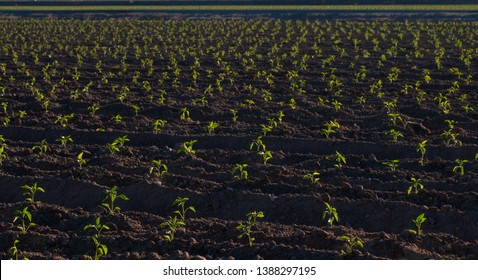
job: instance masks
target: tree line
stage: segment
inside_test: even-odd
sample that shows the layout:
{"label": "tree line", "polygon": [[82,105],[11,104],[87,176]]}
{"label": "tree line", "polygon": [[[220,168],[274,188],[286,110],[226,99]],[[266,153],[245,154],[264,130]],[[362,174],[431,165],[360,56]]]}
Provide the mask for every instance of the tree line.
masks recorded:
{"label": "tree line", "polygon": [[421,5],[428,4],[478,4],[478,0],[9,0],[5,1],[0,1],[0,5],[30,4],[45,5],[73,4],[78,5],[100,5],[106,3],[109,5],[153,5],[157,4],[166,5],[205,5],[209,4],[220,5],[287,5],[356,5],[377,4],[381,5],[400,4],[417,4]]}

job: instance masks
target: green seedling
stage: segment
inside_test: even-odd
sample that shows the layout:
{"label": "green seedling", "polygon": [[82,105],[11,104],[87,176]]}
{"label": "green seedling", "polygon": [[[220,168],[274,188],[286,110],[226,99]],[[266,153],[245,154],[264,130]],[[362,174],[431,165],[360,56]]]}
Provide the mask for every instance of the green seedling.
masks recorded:
{"label": "green seedling", "polygon": [[106,148],[109,152],[111,156],[114,156],[117,152],[121,151],[120,150],[117,143],[115,142],[111,142],[113,143],[108,143],[106,144]]}
{"label": "green seedling", "polygon": [[356,103],[361,104],[359,105],[364,105],[366,102],[366,97],[364,96],[360,96],[358,97],[357,98]]}
{"label": "green seedling", "polygon": [[36,201],[35,198],[35,194],[38,192],[43,192],[44,194],[45,190],[43,188],[38,186],[36,182],[31,186],[27,185],[24,185],[20,187],[23,191],[23,195],[25,196],[25,200],[32,203],[38,203],[41,201]]}
{"label": "green seedling", "polygon": [[5,146],[0,146],[0,167],[4,166],[3,165],[4,159],[5,161],[8,157],[6,152],[5,151]]}
{"label": "green seedling", "polygon": [[93,104],[86,109],[89,111],[90,111],[90,116],[94,117],[93,116],[97,113],[95,112],[100,109],[99,105],[95,103]]}
{"label": "green seedling", "polygon": [[425,218],[425,214],[423,213],[413,220],[411,222],[415,225],[416,229],[417,230],[413,229],[409,230],[409,232],[415,235],[420,236],[422,233],[421,227],[424,222],[425,222],[427,218]]}
{"label": "green seedling", "polygon": [[17,245],[19,242],[19,240],[17,239],[13,241],[13,246],[9,248],[9,252],[11,256],[9,259],[10,260],[18,260],[19,255],[19,251],[17,247]]}
{"label": "green seedling", "polygon": [[18,220],[20,221],[20,225],[17,226],[18,229],[20,229],[22,234],[24,234],[28,233],[29,229],[32,227],[36,226],[36,224],[32,222],[32,215],[28,208],[28,206],[27,206],[23,208],[23,209],[15,211],[15,216],[13,222],[14,223]]}
{"label": "green seedling", "polygon": [[397,123],[399,120],[402,124],[403,123],[403,119],[399,113],[388,113],[388,115],[390,119],[393,124],[393,125],[397,125]]}
{"label": "green seedling", "polygon": [[263,136],[265,136],[269,133],[272,132],[272,127],[268,125],[261,124],[262,132]]}
{"label": "green seedling", "polygon": [[8,115],[8,102],[3,102],[0,104],[3,109],[3,113],[6,115]]}
{"label": "green seedling", "polygon": [[89,229],[93,229],[95,230],[95,234],[93,236],[100,240],[101,236],[101,232],[104,230],[109,230],[109,228],[108,226],[101,223],[101,218],[102,217],[98,216],[95,221],[95,224],[89,224],[85,226],[83,230],[85,231]]}
{"label": "green seedling", "polygon": [[155,121],[152,126],[155,133],[159,133],[164,127],[166,125],[167,121],[159,119],[155,120]]}
{"label": "green seedling", "polygon": [[454,127],[454,120],[448,120],[448,119],[444,121],[449,125],[448,130],[444,130],[444,131],[441,135],[444,139],[445,146],[456,145],[461,146],[462,144],[462,142],[456,138],[461,134],[454,132],[455,125]]}
{"label": "green seedling", "polygon": [[393,114],[392,111],[393,110],[397,107],[396,106],[397,99],[394,99],[394,100],[387,102],[388,101],[383,102],[384,108],[386,108],[388,116],[390,116],[390,114],[392,114],[391,118],[401,119],[400,114]]}
{"label": "green seedling", "polygon": [[212,134],[217,127],[219,127],[219,123],[217,122],[211,121],[211,123],[210,121],[206,127],[206,131],[209,133],[207,134]]}
{"label": "green seedling", "polygon": [[458,165],[454,166],[453,171],[461,175],[464,175],[464,164],[470,162],[467,160],[456,159],[455,161],[457,164]]}
{"label": "green seedling", "polygon": [[126,135],[119,137],[113,141],[119,144],[117,145],[121,148],[122,147],[124,147],[125,143],[130,141]]}
{"label": "green seedling", "polygon": [[267,165],[267,161],[273,158],[272,153],[271,151],[263,150],[265,151],[260,151],[256,153],[261,156],[262,156],[263,160],[264,167],[265,166]]}
{"label": "green seedling", "polygon": [[189,121],[191,121],[190,114],[187,108],[188,107],[183,107],[180,111],[180,120]]}
{"label": "green seedling", "polygon": [[238,118],[238,114],[237,116],[238,110],[236,109],[230,109],[230,111],[233,115],[233,119],[232,117],[233,122],[236,122]]}
{"label": "green seedling", "polygon": [[82,169],[83,165],[87,164],[86,163],[86,161],[83,157],[84,152],[80,152],[82,153],[79,153],[77,157],[77,161],[79,165],[79,168]]}
{"label": "green seedling", "polygon": [[208,103],[208,101],[204,95],[203,97],[194,99],[193,98],[192,103],[193,105],[197,105],[199,102],[204,108]]}
{"label": "green seedling", "polygon": [[391,136],[392,136],[394,142],[398,142],[398,138],[401,137],[403,137],[403,134],[401,132],[397,131],[394,129],[390,129],[389,132],[386,133]]}
{"label": "green seedling", "polygon": [[131,105],[132,108],[135,113],[135,116],[138,116],[139,112],[141,108],[139,106],[132,104],[134,105]]}
{"label": "green seedling", "polygon": [[476,110],[469,104],[467,104],[460,107],[466,111],[464,112],[473,112]]}
{"label": "green seedling", "polygon": [[340,236],[340,240],[344,241],[344,246],[343,244],[344,250],[341,250],[341,255],[344,256],[348,256],[352,254],[355,247],[358,247],[363,248],[364,246],[362,241],[358,238],[354,236],[351,237],[347,236],[343,235],[345,236]]}
{"label": "green seedling", "polygon": [[95,221],[95,224],[91,224],[87,225],[84,227],[84,231],[88,230],[89,229],[94,229],[95,233],[92,237],[95,247],[95,252],[94,256],[91,256],[85,255],[86,260],[87,259],[94,260],[98,260],[102,257],[108,254],[108,249],[106,245],[101,243],[100,240],[101,232],[104,230],[109,230],[109,227],[101,223],[100,218],[99,216]]}
{"label": "green seedling", "polygon": [[241,106],[245,107],[247,106],[249,108],[253,108],[255,104],[255,102],[254,101],[250,99],[246,99],[245,101],[244,99],[244,103],[241,103]]}
{"label": "green seedling", "polygon": [[100,260],[100,259],[108,254],[108,247],[104,244],[102,244],[99,239],[93,236],[92,239],[94,243],[95,247],[95,252],[94,256],[84,255],[85,259],[92,260]]}
{"label": "green seedling", "polygon": [[177,216],[174,216],[174,217],[160,224],[161,227],[165,227],[167,228],[165,233],[164,238],[169,242],[173,241],[175,237],[175,233],[178,227],[183,226],[185,226],[185,223],[181,221],[178,221]]}
{"label": "green seedling", "polygon": [[419,161],[420,165],[424,165],[425,161],[425,158],[424,158],[426,151],[426,147],[428,140],[425,140],[419,143],[417,148],[417,152],[420,152],[421,157]]}
{"label": "green seedling", "polygon": [[104,197],[103,202],[101,205],[105,207],[105,208],[109,214],[115,214],[115,213],[120,211],[120,209],[117,205],[116,207],[115,204],[116,199],[129,200],[129,198],[123,194],[118,194],[117,187],[115,184],[111,189],[104,191],[106,192],[106,196]]}
{"label": "green seedling", "polygon": [[326,208],[322,214],[322,219],[323,219],[327,218],[327,222],[328,226],[332,227],[334,222],[338,222],[339,217],[336,209],[326,202],[324,202],[324,204],[326,207]]}
{"label": "green seedling", "polygon": [[268,120],[268,125],[271,129],[277,127],[278,123],[277,125],[277,122],[275,118],[266,118],[267,122]]}
{"label": "green seedling", "polygon": [[320,173],[318,172],[311,172],[313,173],[309,173],[303,176],[305,177],[302,178],[310,180],[311,181],[311,185],[317,185],[320,180]]}
{"label": "green seedling", "polygon": [[122,117],[120,114],[118,114],[114,116],[110,119],[116,124],[121,124],[123,118]]}
{"label": "green seedling", "polygon": [[178,197],[173,201],[172,205],[174,206],[178,206],[180,208],[172,213],[179,215],[180,221],[181,222],[185,224],[186,212],[189,211],[196,213],[195,207],[191,206],[186,207],[185,205],[189,198]]}
{"label": "green seedling", "polygon": [[335,100],[332,102],[331,103],[334,107],[335,111],[340,111],[342,108],[342,103],[337,100]]}
{"label": "green seedling", "polygon": [[318,96],[318,98],[317,105],[323,107],[327,106],[326,105],[326,103],[330,103],[331,102],[327,99],[322,98],[324,97]]}
{"label": "green seedling", "polygon": [[291,109],[295,110],[297,108],[296,104],[297,104],[295,99],[293,98],[290,99],[288,104]]}
{"label": "green seedling", "polygon": [[59,142],[65,149],[67,145],[70,141],[72,144],[73,140],[72,137],[69,135],[65,136],[60,136],[60,138],[56,139],[56,142]]}
{"label": "green seedling", "polygon": [[445,130],[441,135],[444,139],[445,146],[457,145],[460,146],[462,145],[462,142],[456,138],[461,134],[453,132],[450,128],[450,130]]}
{"label": "green seedling", "polygon": [[15,240],[14,241],[13,246],[9,248],[9,252],[11,256],[9,260],[18,260],[19,251],[18,250],[17,245],[19,242],[19,240],[17,239]]}
{"label": "green seedling", "polygon": [[108,143],[106,144],[106,148],[110,153],[111,156],[114,156],[116,152],[120,152],[120,148],[124,147],[125,143],[129,141],[130,141],[126,135],[125,136],[119,137],[112,142],[113,143]]}
{"label": "green seedling", "polygon": [[328,139],[331,133],[336,133],[336,129],[340,128],[340,124],[335,120],[331,120],[325,124],[323,129],[321,130],[323,135]]}
{"label": "green seedling", "polygon": [[262,211],[254,211],[247,213],[247,218],[248,220],[246,224],[241,223],[240,225],[236,227],[236,229],[242,232],[238,237],[240,239],[245,236],[247,236],[249,242],[249,246],[252,247],[255,240],[255,238],[251,236],[252,231],[252,227],[257,223],[257,219],[260,218],[264,218],[264,215]]}
{"label": "green seedling", "polygon": [[189,156],[191,156],[195,155],[196,151],[193,149],[193,145],[199,141],[195,140],[192,140],[190,141],[189,141],[182,143],[180,147],[177,152],[177,154],[184,153]]}
{"label": "green seedling", "polygon": [[22,124],[22,120],[26,118],[27,116],[27,112],[24,110],[19,110],[19,119],[18,119],[20,127]]}
{"label": "green seedling", "polygon": [[60,124],[62,127],[66,127],[69,121],[74,117],[74,113],[70,113],[72,114],[62,116],[62,115],[57,116],[57,119],[55,120],[55,124],[60,123]]}
{"label": "green seedling", "polygon": [[37,153],[40,155],[42,155],[47,152],[48,148],[48,146],[46,141],[45,139],[41,141],[36,143],[37,144],[32,147],[32,151],[35,152],[36,150],[40,151]]}
{"label": "green seedling", "polygon": [[5,127],[7,127],[9,124],[11,120],[11,116],[5,116],[2,118],[2,122]]}
{"label": "green seedling", "polygon": [[282,123],[283,117],[286,115],[282,112],[284,111],[279,111],[277,115],[277,121],[278,119],[279,123]]}
{"label": "green seedling", "polygon": [[[19,258],[19,251],[17,245],[20,241],[17,239],[13,241],[13,246],[9,248],[9,252],[11,257],[10,256],[9,260],[18,260]],[[28,260],[28,258],[23,258],[23,260]]]}
{"label": "green seedling", "polygon": [[398,166],[399,160],[395,159],[396,160],[386,161],[385,161],[381,163],[389,167],[391,171],[395,171]]}
{"label": "green seedling", "polygon": [[231,172],[235,179],[238,180],[247,180],[248,178],[248,172],[244,169],[249,165],[247,164],[237,164],[232,168]]}
{"label": "green seedling", "polygon": [[161,162],[163,161],[161,160],[152,160],[153,165],[154,166],[150,167],[149,172],[150,175],[154,173],[159,177],[168,172],[168,168],[166,164]]}
{"label": "green seedling", "polygon": [[332,157],[336,159],[336,164],[334,164],[334,166],[340,169],[346,164],[346,158],[342,154],[337,151],[336,150],[335,157],[333,154]]}
{"label": "green seedling", "polygon": [[421,179],[414,178],[412,177],[411,179],[412,185],[408,188],[407,193],[407,195],[411,195],[412,193],[417,194],[419,190],[423,190],[424,189],[424,185],[421,183]]}
{"label": "green seedling", "polygon": [[254,146],[256,147],[256,151],[258,152],[262,150],[262,151],[266,150],[266,147],[262,140],[262,137],[264,136],[259,136],[251,142],[250,146],[250,150],[251,150],[255,147]]}

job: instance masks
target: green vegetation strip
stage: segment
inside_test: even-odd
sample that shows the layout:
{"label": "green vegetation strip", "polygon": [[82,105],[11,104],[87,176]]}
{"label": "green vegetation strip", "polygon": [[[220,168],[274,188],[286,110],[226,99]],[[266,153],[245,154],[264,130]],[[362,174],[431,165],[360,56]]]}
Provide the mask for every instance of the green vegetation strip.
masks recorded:
{"label": "green vegetation strip", "polygon": [[147,6],[0,6],[0,11],[40,11],[44,12],[51,11],[138,11],[428,11],[478,11],[478,5],[279,5],[275,6],[269,5],[259,5],[255,6],[251,5],[175,5],[168,6],[151,5]]}

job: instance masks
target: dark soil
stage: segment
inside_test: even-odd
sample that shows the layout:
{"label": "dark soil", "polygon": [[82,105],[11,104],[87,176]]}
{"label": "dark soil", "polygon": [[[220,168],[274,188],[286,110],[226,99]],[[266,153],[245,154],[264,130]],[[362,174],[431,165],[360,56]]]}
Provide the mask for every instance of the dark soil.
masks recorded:
{"label": "dark soil", "polygon": [[[373,21],[188,20],[3,20],[0,25],[1,65],[5,64],[5,73],[0,72],[0,100],[7,105],[1,116],[6,157],[2,162],[0,174],[0,259],[10,258],[9,249],[17,238],[20,258],[41,259],[81,259],[94,253],[93,230],[83,230],[98,217],[109,229],[102,232],[100,240],[109,248],[107,259],[478,259],[478,139],[477,24],[463,22]],[[177,208],[171,204],[178,197],[189,197],[186,206],[194,206],[197,212],[187,211],[186,225],[179,228],[173,241],[169,243],[160,224],[171,218]],[[251,230],[255,239],[252,248],[236,228],[250,211],[262,211],[264,215]],[[109,215],[101,205],[106,191],[114,186],[130,200],[116,200],[121,211]],[[261,139],[272,156],[267,165],[250,145],[274,119],[276,126]],[[18,228],[19,221],[12,222],[16,211],[28,206],[36,225],[23,235]],[[364,248],[355,247],[352,254],[342,257],[343,235],[360,238]],[[35,183],[46,191],[36,193],[37,204],[26,202],[20,187]],[[325,202],[336,208],[340,220],[331,226],[322,218]],[[113,156],[104,147],[123,135],[130,140]],[[230,170],[237,164],[247,164],[248,180],[236,180]],[[420,237],[411,233],[413,219],[423,212],[426,218]],[[148,173],[153,161],[161,159],[169,171],[161,176]],[[445,50],[440,70],[435,64],[435,35]],[[458,141],[446,143],[443,132],[449,128],[445,120],[452,120]],[[328,138],[323,134],[324,124],[334,119],[341,125]],[[196,139],[193,156],[178,152],[182,143]],[[423,190],[407,195],[412,178],[422,179]],[[452,103],[447,113],[438,105],[439,92]],[[428,139],[423,165],[416,144]],[[347,162],[340,168],[334,166],[336,151],[345,156]],[[31,148],[44,139],[49,149],[43,154]],[[463,176],[454,170],[457,159],[466,160]],[[469,67],[459,58],[467,49],[473,53]],[[393,66],[399,69],[398,81],[390,82],[388,76]],[[152,131],[156,119],[168,121],[160,132]],[[68,134],[74,141],[63,148],[57,140]],[[314,185],[304,175],[320,172],[320,180]],[[153,59],[154,72],[148,74],[144,58]],[[368,90],[380,80],[383,85],[382,94]],[[180,120],[180,111],[187,107],[191,120]],[[399,159],[398,167],[393,171],[383,163]],[[368,72],[363,80],[355,80],[362,65]],[[392,128],[404,135],[395,142],[390,134]],[[420,36],[417,56],[412,41],[417,32]],[[220,126],[209,134],[205,128],[211,121]],[[402,120],[392,124],[389,113],[400,114]],[[75,114],[63,127],[57,118]],[[301,69],[299,61],[305,54],[309,56],[306,67]],[[85,165],[80,169],[77,158],[84,151]],[[424,82],[424,69],[430,70],[431,83]],[[95,103],[100,107],[93,117],[88,108]],[[459,77],[449,71],[454,66],[464,74]],[[191,75],[193,68],[200,74],[195,84]],[[280,58],[281,67],[271,66],[273,58]],[[237,109],[238,121],[233,121],[230,109]],[[278,51],[269,58],[268,54],[277,42]],[[295,80],[304,93],[290,87]],[[359,49],[354,49],[353,38],[360,40]],[[379,41],[379,50],[374,50],[373,37]],[[113,116],[122,116],[121,123],[114,123]],[[124,100],[118,99],[122,90],[127,92]],[[358,103],[360,95],[366,99],[365,105]],[[297,71],[299,78],[291,78],[291,71]],[[285,114],[281,122],[278,117],[279,110]],[[28,117],[20,118],[20,111],[25,111]],[[199,58],[200,66],[194,66],[195,57]],[[335,77],[341,82],[330,86]],[[292,54],[298,41],[298,54]],[[387,110],[384,104],[397,104]],[[403,91],[406,84],[411,86],[407,93]],[[74,79],[75,68],[81,75]],[[466,104],[475,110],[464,110]]]}

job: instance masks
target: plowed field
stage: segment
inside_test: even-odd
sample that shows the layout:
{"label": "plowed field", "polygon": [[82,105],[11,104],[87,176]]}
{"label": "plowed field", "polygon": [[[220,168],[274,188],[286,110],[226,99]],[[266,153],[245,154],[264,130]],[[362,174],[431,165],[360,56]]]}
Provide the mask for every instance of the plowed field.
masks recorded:
{"label": "plowed field", "polygon": [[[15,19],[0,22],[0,133],[3,137],[0,176],[0,259],[11,258],[9,249],[18,239],[19,258],[42,259],[82,259],[95,254],[94,230],[83,228],[99,218],[110,230],[103,230],[99,239],[109,250],[104,259],[478,259],[478,118],[478,25],[473,22],[371,21],[287,21],[275,19],[218,20],[46,20]],[[177,227],[173,241],[166,240],[167,228],[159,225],[175,216],[173,202],[178,197],[187,197],[186,207],[194,205],[196,212],[187,211],[185,225]],[[237,228],[253,210],[264,214],[252,228],[253,247]],[[116,199],[119,211],[110,215],[102,205],[107,190],[115,187],[130,200]],[[22,235],[20,218],[14,222],[16,210],[27,208],[35,225]],[[27,202],[21,186],[36,184],[45,190],[35,194],[36,203]],[[350,254],[340,254],[345,248],[341,236],[358,237],[364,246],[355,246]],[[339,220],[327,225],[326,204],[335,208]],[[418,229],[411,221],[424,213],[421,235],[409,231]],[[153,160],[160,160],[169,169],[161,176],[154,167]],[[190,154],[182,152],[189,141],[195,141]],[[86,163],[80,166],[78,156],[81,152]],[[119,136],[126,140],[123,146],[117,145]],[[425,150],[423,157],[418,148],[421,142]],[[62,145],[61,137],[73,140]],[[239,165],[248,173],[240,176]],[[341,154],[346,162],[337,161]]]}

